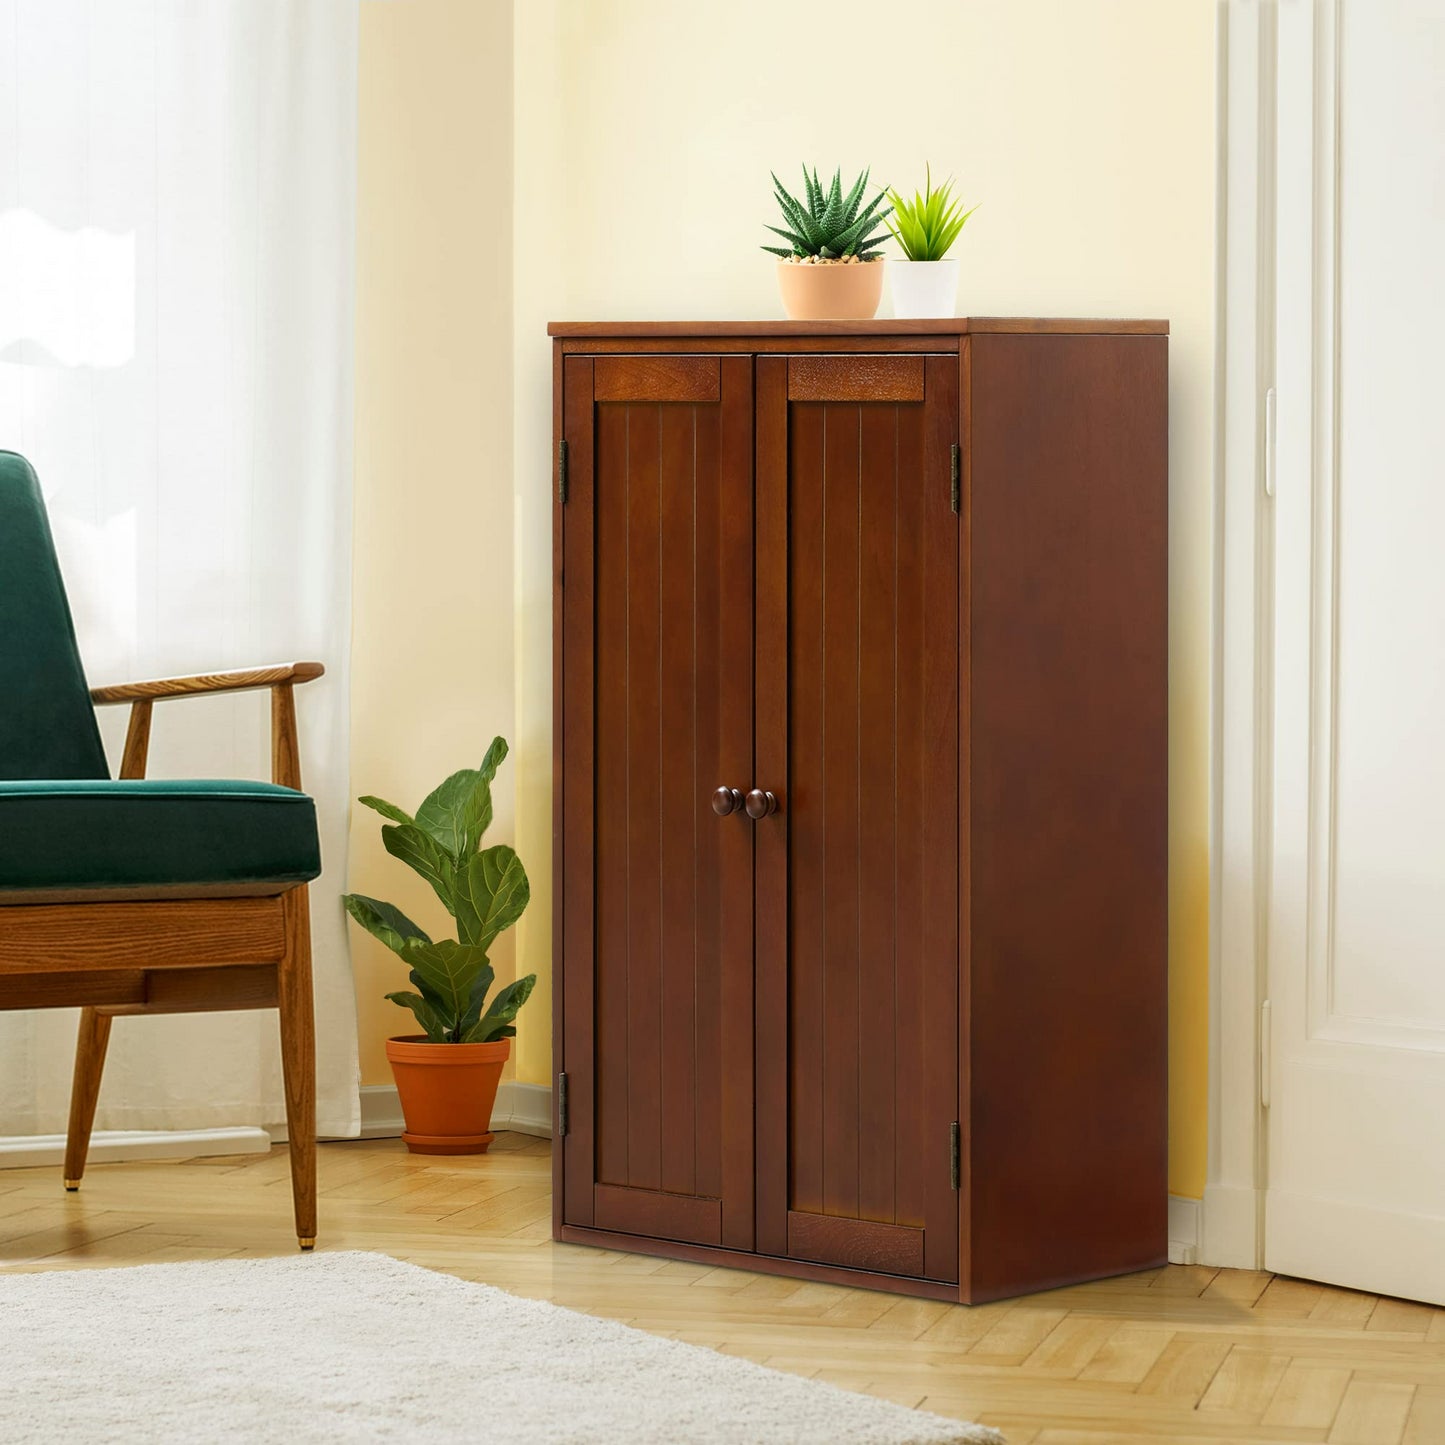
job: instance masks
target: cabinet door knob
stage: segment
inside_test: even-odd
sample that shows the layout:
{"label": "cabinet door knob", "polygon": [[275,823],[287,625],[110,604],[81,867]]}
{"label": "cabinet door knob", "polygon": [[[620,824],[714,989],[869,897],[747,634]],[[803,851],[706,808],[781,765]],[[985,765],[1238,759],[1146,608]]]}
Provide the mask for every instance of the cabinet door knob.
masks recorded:
{"label": "cabinet door knob", "polygon": [[745,806],[748,816],[756,821],[778,811],[778,800],[772,791],[755,789],[746,794]]}
{"label": "cabinet door knob", "polygon": [[744,807],[744,797],[739,789],[720,785],[714,793],[712,799],[712,810],[720,817],[728,816]]}

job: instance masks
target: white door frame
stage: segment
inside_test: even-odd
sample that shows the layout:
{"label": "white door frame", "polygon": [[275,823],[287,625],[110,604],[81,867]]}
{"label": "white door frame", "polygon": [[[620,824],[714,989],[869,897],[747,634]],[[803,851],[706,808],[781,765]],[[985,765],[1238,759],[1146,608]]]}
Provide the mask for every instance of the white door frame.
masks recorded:
{"label": "white door frame", "polygon": [[[1220,9],[1218,227],[1216,347],[1217,387],[1214,661],[1212,722],[1211,935],[1208,1158],[1201,1244],[1203,1263],[1248,1268],[1261,1267],[1266,1163],[1261,1115],[1262,1009],[1266,995],[1270,840],[1273,569],[1272,447],[1275,291],[1275,104],[1277,8],[1273,0],[1225,0]],[[1281,0],[1285,4],[1314,4],[1317,0]]]}

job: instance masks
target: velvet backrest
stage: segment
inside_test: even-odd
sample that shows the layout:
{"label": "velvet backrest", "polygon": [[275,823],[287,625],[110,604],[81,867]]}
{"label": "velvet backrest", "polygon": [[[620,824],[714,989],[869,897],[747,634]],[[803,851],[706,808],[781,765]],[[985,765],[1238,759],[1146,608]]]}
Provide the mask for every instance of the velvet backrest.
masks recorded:
{"label": "velvet backrest", "polygon": [[83,670],[67,598],[36,473],[25,457],[0,449],[0,780],[107,778],[109,772]]}

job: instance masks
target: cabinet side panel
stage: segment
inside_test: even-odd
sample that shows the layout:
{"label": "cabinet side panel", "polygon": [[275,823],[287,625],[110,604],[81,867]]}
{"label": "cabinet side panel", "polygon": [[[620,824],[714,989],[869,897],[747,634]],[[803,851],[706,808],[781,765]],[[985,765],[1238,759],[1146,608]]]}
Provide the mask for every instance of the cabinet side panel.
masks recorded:
{"label": "cabinet side panel", "polygon": [[563,952],[565,880],[564,863],[564,658],[564,602],[563,579],[564,509],[560,493],[560,444],[564,438],[563,407],[563,358],[560,342],[552,342],[553,393],[552,440],[552,576],[553,615],[552,646],[553,707],[552,772],[553,791],[552,888],[552,1026],[554,1085],[552,1160],[552,1220],[554,1236],[563,1224],[564,1152],[557,1073],[566,1069]]}
{"label": "cabinet side panel", "polygon": [[971,879],[970,1116],[966,1127],[971,1211],[969,1298],[977,1300],[1155,1265],[1166,1258],[1167,465],[1167,341],[1161,337],[987,335],[972,337],[969,495],[971,530]]}
{"label": "cabinet side panel", "polygon": [[569,1128],[561,1143],[564,1173],[562,1215],[566,1224],[591,1225],[594,1163],[593,1090],[595,998],[594,983],[594,736],[595,626],[593,363],[590,358],[567,358],[563,364],[562,424],[569,457],[568,498],[559,527],[560,696],[558,721],[561,737],[559,872],[554,886],[563,899],[562,932],[554,942],[555,987],[562,996],[562,1061],[568,1074]]}

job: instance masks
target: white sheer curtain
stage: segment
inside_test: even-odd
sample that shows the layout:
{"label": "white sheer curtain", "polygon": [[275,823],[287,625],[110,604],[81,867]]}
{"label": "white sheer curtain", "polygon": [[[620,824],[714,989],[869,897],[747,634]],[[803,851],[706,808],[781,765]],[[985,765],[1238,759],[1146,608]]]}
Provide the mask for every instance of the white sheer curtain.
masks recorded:
{"label": "white sheer curtain", "polygon": [[[354,1135],[358,1122],[355,1008],[339,897],[346,861],[356,59],[356,0],[0,0],[0,446],[28,455],[42,478],[91,682],[310,657],[325,662],[328,676],[297,691],[305,786],[317,799],[325,873],[312,889],[319,1055],[319,1129]],[[275,1013],[269,1012],[118,1020],[100,1098],[98,1128],[168,1128],[272,1123],[284,1118]],[[266,694],[161,703],[152,732],[152,776],[269,778]],[[63,1130],[76,1022],[73,1012],[0,1013],[0,1135]],[[114,766],[125,717],[103,717]]]}

